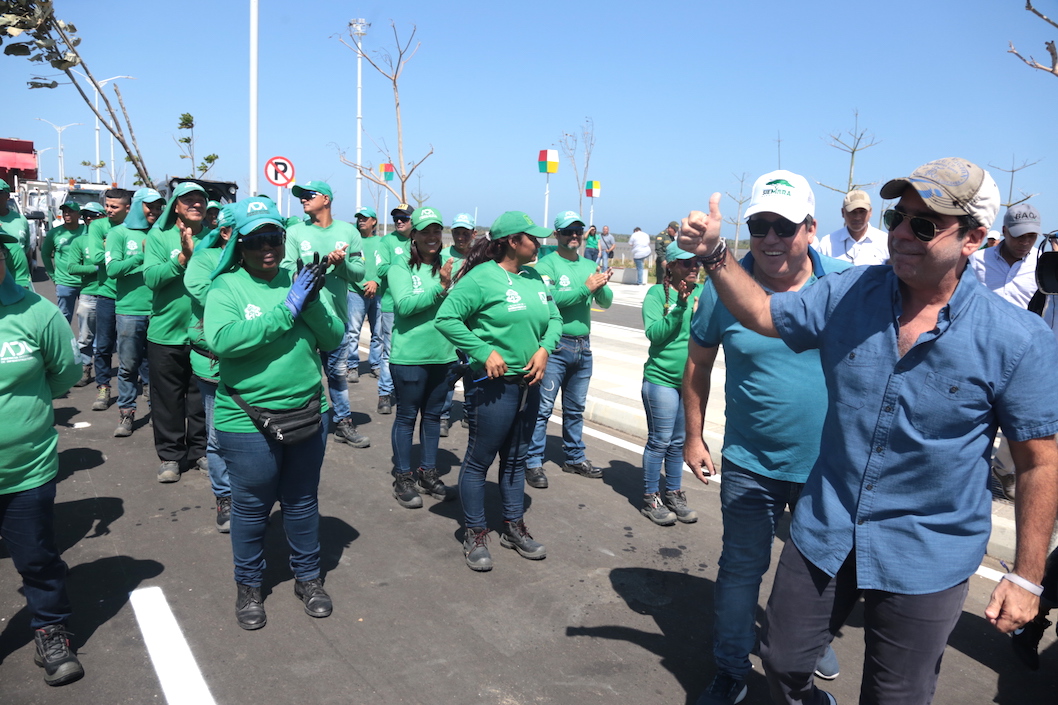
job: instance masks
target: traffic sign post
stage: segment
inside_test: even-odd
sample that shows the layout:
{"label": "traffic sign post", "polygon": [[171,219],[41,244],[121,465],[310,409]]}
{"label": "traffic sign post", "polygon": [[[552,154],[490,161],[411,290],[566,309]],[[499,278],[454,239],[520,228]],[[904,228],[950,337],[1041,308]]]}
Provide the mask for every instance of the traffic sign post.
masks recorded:
{"label": "traffic sign post", "polygon": [[266,178],[269,182],[277,187],[277,208],[280,208],[282,204],[282,188],[292,186],[294,182],[295,171],[291,160],[281,156],[276,156],[268,159],[265,165],[264,170]]}

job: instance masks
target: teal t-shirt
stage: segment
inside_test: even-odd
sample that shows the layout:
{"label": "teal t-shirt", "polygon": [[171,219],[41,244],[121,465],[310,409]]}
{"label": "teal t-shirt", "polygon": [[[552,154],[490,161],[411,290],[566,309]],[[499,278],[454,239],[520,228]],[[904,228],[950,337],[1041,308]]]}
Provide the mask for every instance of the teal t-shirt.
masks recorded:
{"label": "teal t-shirt", "polygon": [[124,223],[114,227],[108,232],[105,239],[106,249],[105,265],[108,276],[115,284],[116,298],[115,310],[118,315],[151,315],[153,292],[145,283],[143,274],[144,262],[144,243],[147,237],[147,231],[129,229]]}
{"label": "teal t-shirt", "polygon": [[[743,327],[720,301],[711,282],[706,281],[691,326],[691,337],[702,347],[716,347],[723,343],[726,366],[726,421],[723,457],[744,469],[778,480],[804,483],[819,454],[821,432],[828,405],[828,394],[817,349],[795,354],[781,339],[763,336]],[[814,273],[802,288],[813,285],[821,274],[849,269],[849,263],[813,253]],[[752,273],[752,256],[742,259],[742,266]]]}

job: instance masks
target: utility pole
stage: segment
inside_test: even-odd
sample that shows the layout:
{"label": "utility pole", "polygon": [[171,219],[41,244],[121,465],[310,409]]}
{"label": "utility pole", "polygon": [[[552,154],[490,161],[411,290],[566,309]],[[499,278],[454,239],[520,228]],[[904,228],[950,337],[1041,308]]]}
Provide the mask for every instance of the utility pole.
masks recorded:
{"label": "utility pole", "polygon": [[[370,25],[363,17],[349,21],[350,33],[354,36],[357,48],[357,112],[356,137],[357,151],[356,164],[362,164],[362,56],[362,39]],[[356,206],[357,212],[362,207],[362,184],[363,178],[359,169],[356,176]]]}
{"label": "utility pole", "polygon": [[63,181],[66,177],[64,173],[64,155],[62,143],[62,132],[66,129],[72,126],[83,125],[83,123],[76,123],[65,125],[60,127],[49,121],[38,117],[36,119],[47,123],[56,129],[58,137],[58,153],[59,181]]}

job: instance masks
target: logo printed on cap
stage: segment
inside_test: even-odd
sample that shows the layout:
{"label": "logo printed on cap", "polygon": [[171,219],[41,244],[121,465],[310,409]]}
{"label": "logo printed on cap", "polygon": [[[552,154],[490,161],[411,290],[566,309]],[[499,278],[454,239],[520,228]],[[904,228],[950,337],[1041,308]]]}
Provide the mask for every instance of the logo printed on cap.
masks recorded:
{"label": "logo printed on cap", "polygon": [[784,179],[775,179],[777,180],[770,181],[766,183],[767,186],[778,185],[786,186],[791,188],[795,188],[791,183]]}
{"label": "logo printed on cap", "polygon": [[267,211],[267,205],[260,201],[249,202],[247,209],[247,215],[254,212],[259,211]]}
{"label": "logo printed on cap", "polygon": [[421,218],[432,217],[437,217],[435,211],[430,208],[423,208],[420,214]]}

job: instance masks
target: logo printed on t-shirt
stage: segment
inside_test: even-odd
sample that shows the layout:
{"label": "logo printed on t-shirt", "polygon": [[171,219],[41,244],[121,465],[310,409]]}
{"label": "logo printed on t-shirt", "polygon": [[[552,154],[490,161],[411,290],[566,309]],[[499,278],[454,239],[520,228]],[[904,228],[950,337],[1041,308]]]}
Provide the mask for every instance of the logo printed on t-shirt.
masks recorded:
{"label": "logo printed on t-shirt", "polygon": [[564,287],[570,287],[570,280],[568,276],[564,274],[559,278],[559,286]]}
{"label": "logo printed on t-shirt", "polygon": [[508,289],[506,292],[506,301],[513,304],[521,301],[521,297],[518,292],[512,289]]}
{"label": "logo printed on t-shirt", "polygon": [[126,247],[130,251],[134,251],[138,249],[138,243],[134,240],[129,240]]}
{"label": "logo printed on t-shirt", "polygon": [[398,246],[394,248],[394,254],[400,255],[404,254],[404,249],[400,246]]}
{"label": "logo printed on t-shirt", "polygon": [[547,305],[547,296],[546,292],[540,291],[538,294],[540,298],[542,304]]}
{"label": "logo printed on t-shirt", "polygon": [[175,258],[180,254],[181,250],[179,249],[173,249],[170,254],[170,258],[173,259]]}
{"label": "logo printed on t-shirt", "polygon": [[337,241],[335,244],[334,249],[340,249],[344,248],[348,246],[348,243],[344,241]]}
{"label": "logo printed on t-shirt", "polygon": [[262,315],[261,309],[257,306],[253,304],[248,304],[244,310],[245,319],[250,320],[254,319]]}
{"label": "logo printed on t-shirt", "polygon": [[417,275],[412,275],[412,281],[413,293],[422,293],[423,286],[421,278]]}
{"label": "logo printed on t-shirt", "polygon": [[304,252],[308,252],[312,250],[312,246],[310,242],[306,241],[302,241],[300,245],[300,249]]}
{"label": "logo printed on t-shirt", "polygon": [[0,364],[15,362],[21,362],[29,360],[31,355],[34,351],[34,347],[23,341],[12,341],[10,342],[4,342],[0,347]]}

